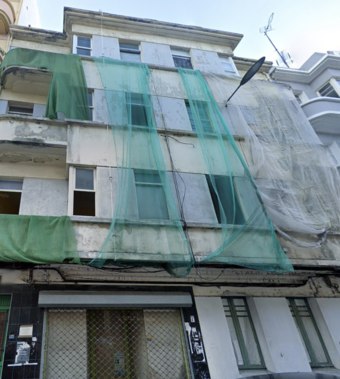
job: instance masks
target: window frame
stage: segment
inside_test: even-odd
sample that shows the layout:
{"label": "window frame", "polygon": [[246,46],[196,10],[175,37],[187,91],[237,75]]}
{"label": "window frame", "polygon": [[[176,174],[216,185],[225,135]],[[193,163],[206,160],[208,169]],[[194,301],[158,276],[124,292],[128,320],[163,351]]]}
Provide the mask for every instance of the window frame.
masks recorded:
{"label": "window frame", "polygon": [[[134,62],[136,63],[141,62],[141,57],[140,44],[139,42],[129,41],[119,41],[120,60],[124,61],[129,62]],[[134,58],[134,57],[139,57],[135,59]],[[133,59],[128,59],[131,57]]]}
{"label": "window frame", "polygon": [[94,89],[90,88],[88,88],[87,92],[88,108],[89,116],[89,120],[92,121],[94,120]]}
{"label": "window frame", "polygon": [[[336,87],[338,86],[337,82],[332,78],[331,79],[322,85],[317,91],[320,97],[321,97],[340,98],[340,94]],[[334,95],[330,96],[328,95],[332,93]],[[334,80],[336,84],[335,86],[334,84]]]}
{"label": "window frame", "polygon": [[[5,178],[1,177],[0,180],[0,193],[20,193],[19,202],[18,212],[14,213],[10,212],[11,213],[2,213],[0,209],[0,214],[15,214],[19,215],[20,213],[20,208],[22,195],[23,187],[23,179],[17,178]],[[1,183],[4,183],[2,182],[16,183],[20,183],[20,189],[16,188],[2,188]]]}
{"label": "window frame", "polygon": [[[239,370],[265,370],[266,368],[265,362],[263,356],[254,325],[248,305],[246,297],[223,297],[222,300],[224,312],[227,322],[228,316],[233,324],[237,339],[243,364],[237,363]],[[257,352],[260,360],[260,364],[250,364],[249,353],[243,334],[239,319],[241,317],[246,317],[238,315],[237,305],[234,304],[234,300],[242,300],[244,303],[244,310],[240,312],[245,312],[249,322],[252,333],[253,338],[257,348]],[[237,355],[235,351],[234,344],[233,348],[236,360],[237,362]],[[227,315],[228,310],[226,309],[228,306],[230,316]]]}
{"label": "window frame", "polygon": [[[245,216],[242,210],[242,206],[239,198],[237,193],[235,189],[234,176],[212,175],[207,174],[205,175],[211,199],[217,220],[220,225],[244,225],[246,221]],[[226,224],[222,223],[222,218],[220,212],[220,207],[222,207],[226,217],[228,214],[228,210],[224,209],[224,204],[218,199],[222,196],[219,194],[217,194],[211,181],[211,177],[214,177],[215,181],[219,179],[225,178],[225,180],[231,180],[233,186],[234,194],[234,198],[236,202],[236,207],[235,211],[236,213],[234,223],[228,223]],[[218,188],[216,188],[218,193]]]}
{"label": "window frame", "polygon": [[[174,64],[175,67],[178,68],[193,69],[193,67],[191,59],[190,51],[186,49],[175,48],[171,48],[171,51]],[[180,62],[185,62],[190,64],[180,64]]]}
{"label": "window frame", "polygon": [[[70,166],[69,181],[69,201],[68,214],[73,216],[82,217],[96,217],[97,209],[96,203],[97,203],[96,175],[96,167],[80,166]],[[93,193],[94,201],[93,205],[94,209],[93,215],[89,215],[75,214],[74,210],[75,196],[75,192]],[[93,188],[91,189],[82,188],[78,188],[76,183],[77,177],[77,170],[91,170],[93,173]]]}
{"label": "window frame", "polygon": [[8,103],[7,109],[7,113],[13,115],[18,115],[32,117],[34,113],[34,105],[33,103],[9,100]]}
{"label": "window frame", "polygon": [[[199,100],[193,100],[194,103],[199,105],[199,109],[204,109],[204,115],[198,114],[200,115],[198,115],[201,121],[203,132],[203,133],[210,134],[214,133],[213,125],[212,121],[210,117],[209,106],[208,102],[203,101]],[[191,125],[192,131],[197,133],[197,129],[195,124],[195,120],[193,116],[193,111],[190,104],[189,100],[185,100],[185,103],[186,109],[189,119]],[[201,105],[205,105],[202,108]],[[206,126],[209,125],[209,127]]]}
{"label": "window frame", "polygon": [[[75,54],[80,56],[83,57],[91,57],[92,55],[92,36],[86,35],[75,35],[74,52]],[[89,41],[90,46],[88,47],[79,45],[79,38],[81,38],[88,39]],[[78,51],[81,50],[87,51],[90,53],[88,54],[83,54]]]}
{"label": "window frame", "polygon": [[[138,219],[141,220],[165,220],[165,221],[170,219],[170,215],[167,202],[166,194],[164,188],[164,183],[162,182],[161,175],[158,171],[151,170],[147,170],[133,169],[134,177],[133,175],[136,194],[136,199]],[[164,199],[164,209],[163,209],[166,213],[166,217],[144,217],[141,214],[141,208],[140,204],[143,204],[143,199],[139,199],[137,187],[159,188],[162,190],[162,195]],[[158,181],[141,181],[135,176],[139,174],[144,174],[149,175],[158,176]],[[166,175],[166,173],[163,174]]]}
{"label": "window frame", "polygon": [[[127,113],[128,124],[134,127],[144,128],[148,128],[149,126],[149,120],[147,108],[144,97],[145,95],[140,93],[134,92],[126,92],[125,97]],[[135,123],[133,122],[135,118],[139,118],[138,117],[139,112],[143,112],[143,116],[145,120],[145,124],[141,124]]]}
{"label": "window frame", "polygon": [[[223,71],[225,75],[232,75],[239,76],[239,74],[236,66],[232,58],[232,57],[221,55],[219,55],[220,62],[223,68]],[[231,66],[232,70],[226,69],[227,64],[230,68]]]}
{"label": "window frame", "polygon": [[[304,346],[307,351],[307,355],[310,360],[310,364],[311,368],[315,368],[334,367],[319,329],[311,309],[308,302],[306,298],[295,298],[291,297],[287,299],[288,303],[292,316],[299,331]],[[301,312],[307,312],[308,316],[304,315],[303,317],[309,317],[311,320],[313,326],[318,338],[327,362],[321,363],[317,360],[313,345],[310,341],[309,337],[302,319]],[[302,310],[298,310],[303,306],[299,306],[294,302],[297,300],[303,300],[305,309],[301,311]]]}

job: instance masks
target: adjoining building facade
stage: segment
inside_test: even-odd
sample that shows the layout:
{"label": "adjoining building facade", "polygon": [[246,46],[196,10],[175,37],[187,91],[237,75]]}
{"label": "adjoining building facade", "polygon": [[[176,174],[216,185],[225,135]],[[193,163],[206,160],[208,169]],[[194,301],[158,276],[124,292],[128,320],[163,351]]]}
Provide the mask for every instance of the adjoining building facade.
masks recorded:
{"label": "adjoining building facade", "polygon": [[0,364],[3,378],[60,378],[231,379],[259,374],[319,371],[338,375],[340,367],[340,281],[338,273],[340,265],[340,204],[338,194],[340,179],[332,151],[322,144],[288,87],[269,81],[270,62],[266,62],[259,73],[226,104],[226,100],[238,85],[241,76],[255,61],[232,56],[243,35],[150,20],[65,8],[63,33],[12,25],[10,49],[1,65],[0,120],[0,277],[0,345],[2,349]]}
{"label": "adjoining building facade", "polygon": [[330,146],[335,141],[338,145],[340,140],[339,135],[340,89],[339,81],[340,65],[340,56],[339,52],[331,51],[326,54],[322,53],[315,53],[298,69],[293,69],[275,68],[271,74],[272,78],[279,82],[288,84],[292,89],[305,114],[323,143]]}

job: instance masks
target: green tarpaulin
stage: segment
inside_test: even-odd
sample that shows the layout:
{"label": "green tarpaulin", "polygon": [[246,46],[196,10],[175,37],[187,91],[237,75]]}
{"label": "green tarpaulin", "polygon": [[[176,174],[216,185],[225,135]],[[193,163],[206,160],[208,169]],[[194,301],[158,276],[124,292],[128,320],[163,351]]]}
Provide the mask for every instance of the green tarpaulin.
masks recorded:
{"label": "green tarpaulin", "polygon": [[84,120],[89,120],[89,113],[86,82],[80,57],[75,55],[60,54],[20,48],[16,48],[9,51],[5,56],[1,66],[1,77],[6,70],[12,67],[22,67],[46,70],[52,74],[45,116],[51,119],[58,119],[58,112],[63,113],[65,118]]}

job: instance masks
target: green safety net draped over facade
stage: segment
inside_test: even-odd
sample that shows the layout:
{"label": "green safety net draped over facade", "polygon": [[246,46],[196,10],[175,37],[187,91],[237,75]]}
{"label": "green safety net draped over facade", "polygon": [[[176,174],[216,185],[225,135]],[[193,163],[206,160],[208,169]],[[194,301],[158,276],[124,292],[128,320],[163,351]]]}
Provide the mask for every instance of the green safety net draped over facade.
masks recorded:
{"label": "green safety net draped over facade", "polygon": [[200,146],[206,167],[207,179],[210,191],[219,220],[220,230],[217,237],[218,241],[216,249],[207,253],[203,261],[207,263],[219,263],[232,264],[270,271],[292,271],[292,266],[281,248],[277,238],[272,224],[265,213],[264,208],[246,164],[227,126],[215,100],[211,93],[205,80],[199,71],[179,69],[180,76],[188,99],[192,121],[195,127]]}
{"label": "green safety net draped over facade", "polygon": [[0,261],[5,262],[45,263],[59,263],[66,262],[79,263],[76,250],[76,242],[72,224],[69,217],[27,216],[23,215],[8,215],[2,214],[0,217]]}
{"label": "green safety net draped over facade", "polygon": [[128,262],[135,264],[163,264],[172,272],[179,276],[188,272],[192,266],[193,262],[191,250],[183,230],[170,176],[166,169],[160,141],[154,118],[149,88],[150,73],[146,65],[129,62],[120,62],[105,58],[99,58],[96,62],[104,90],[115,149],[116,166],[113,170],[113,174],[116,178],[117,187],[115,193],[115,207],[111,226],[98,258],[91,263],[96,266],[101,266],[107,261],[122,262]]}
{"label": "green safety net draped over facade", "polygon": [[1,77],[7,69],[21,67],[29,68],[48,71],[52,74],[47,103],[45,116],[51,119],[58,119],[58,112],[63,113],[65,118],[84,120],[89,120],[89,113],[87,93],[87,87],[81,60],[79,56],[75,55],[60,54],[20,48],[16,48],[9,51],[5,56],[1,66]]}

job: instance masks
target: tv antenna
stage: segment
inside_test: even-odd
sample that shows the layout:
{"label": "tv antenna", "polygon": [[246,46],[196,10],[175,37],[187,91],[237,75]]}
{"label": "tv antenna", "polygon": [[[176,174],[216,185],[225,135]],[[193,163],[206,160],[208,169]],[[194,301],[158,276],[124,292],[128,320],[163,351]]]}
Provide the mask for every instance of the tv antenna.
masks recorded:
{"label": "tv antenna", "polygon": [[284,55],[281,53],[280,52],[275,45],[268,35],[268,32],[273,30],[272,26],[272,22],[274,15],[274,13],[271,13],[270,17],[269,17],[267,25],[264,27],[260,28],[260,32],[265,34],[263,35],[265,35],[280,57],[282,61],[286,66],[288,69],[289,67]]}

